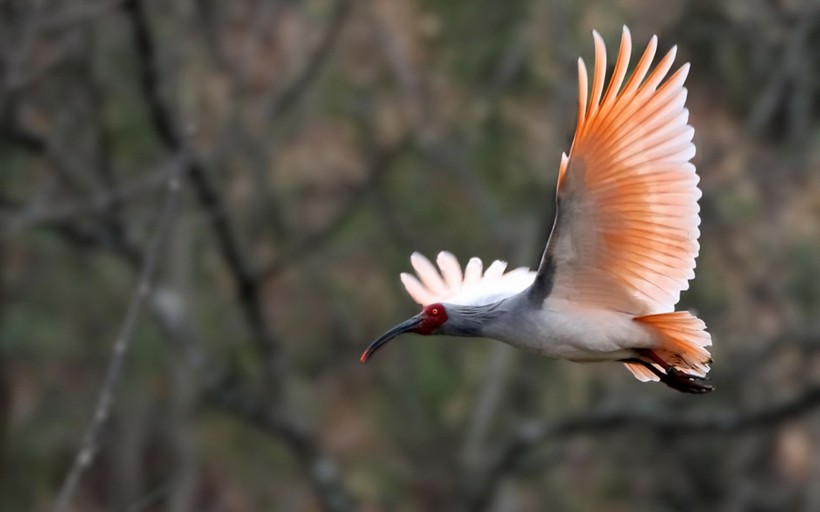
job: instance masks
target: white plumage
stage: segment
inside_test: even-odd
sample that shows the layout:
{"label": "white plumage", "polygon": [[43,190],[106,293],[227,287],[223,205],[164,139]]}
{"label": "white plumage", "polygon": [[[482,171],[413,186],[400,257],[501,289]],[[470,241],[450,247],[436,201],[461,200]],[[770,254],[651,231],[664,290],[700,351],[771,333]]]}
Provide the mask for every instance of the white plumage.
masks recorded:
{"label": "white plumage", "polygon": [[507,262],[496,260],[484,272],[482,259],[475,257],[471,258],[463,272],[457,258],[448,252],[442,250],[437,257],[438,271],[426,257],[417,252],[411,255],[411,264],[416,272],[416,276],[406,273],[400,275],[401,280],[410,296],[421,306],[439,302],[462,305],[477,305],[488,304],[523,291],[531,285],[536,275],[535,271],[522,267],[506,272]]}

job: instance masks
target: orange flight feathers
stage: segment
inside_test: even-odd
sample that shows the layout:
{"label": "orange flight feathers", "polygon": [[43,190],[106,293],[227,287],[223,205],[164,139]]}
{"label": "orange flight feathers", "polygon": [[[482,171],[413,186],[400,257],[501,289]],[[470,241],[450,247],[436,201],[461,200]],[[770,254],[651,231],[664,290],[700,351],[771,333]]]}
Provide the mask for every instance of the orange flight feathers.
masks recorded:
{"label": "orange flight feathers", "polygon": [[673,311],[680,295],[694,276],[695,259],[699,250],[698,178],[690,161],[696,152],[692,140],[694,130],[688,123],[688,111],[684,106],[687,92],[684,83],[689,67],[686,63],[667,78],[677,51],[673,48],[650,70],[657,47],[657,38],[653,37],[625,84],[632,48],[630,32],[625,27],[610,83],[605,89],[606,51],[603,39],[594,31],[595,59],[591,91],[584,62],[579,58],[579,104],[577,128],[569,155],[564,155],[560,166],[557,195],[558,213],[546,255],[555,268],[552,298],[569,300],[580,305],[603,307],[638,315]]}
{"label": "orange flight feathers", "polygon": [[[704,322],[687,311],[678,311],[666,313],[635,317],[634,321],[641,323],[656,331],[661,341],[661,348],[654,351],[662,359],[675,367],[688,373],[702,377],[709,371],[712,360],[707,348],[712,344],[710,335],[706,331],[706,326]],[[629,369],[635,374],[634,369]]]}

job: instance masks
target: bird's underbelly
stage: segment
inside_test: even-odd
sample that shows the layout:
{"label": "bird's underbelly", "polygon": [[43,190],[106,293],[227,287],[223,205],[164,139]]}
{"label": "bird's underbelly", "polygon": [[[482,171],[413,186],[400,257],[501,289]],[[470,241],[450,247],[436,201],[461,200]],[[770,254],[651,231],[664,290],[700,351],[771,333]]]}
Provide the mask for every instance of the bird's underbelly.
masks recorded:
{"label": "bird's underbelly", "polygon": [[554,343],[544,346],[534,347],[530,350],[540,355],[552,358],[569,360],[576,362],[592,362],[629,359],[635,357],[635,352],[630,348],[622,348],[611,350],[596,348],[590,348],[584,347],[572,342],[566,343]]}
{"label": "bird's underbelly", "polygon": [[502,340],[521,349],[548,357],[579,362],[587,362],[628,359],[635,356],[634,348],[652,348],[656,343],[651,333],[639,323],[633,321],[633,315],[611,311],[586,309],[574,311],[559,311],[545,310],[535,319],[523,322],[515,336]]}

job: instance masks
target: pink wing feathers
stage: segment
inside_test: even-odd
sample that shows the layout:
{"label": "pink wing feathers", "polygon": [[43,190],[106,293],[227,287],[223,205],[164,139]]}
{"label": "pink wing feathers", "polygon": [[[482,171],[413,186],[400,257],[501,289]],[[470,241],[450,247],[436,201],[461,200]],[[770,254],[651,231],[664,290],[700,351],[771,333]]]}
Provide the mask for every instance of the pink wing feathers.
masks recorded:
{"label": "pink wing feathers", "polygon": [[[690,160],[695,154],[692,128],[688,123],[688,110],[684,107],[687,91],[683,85],[690,66],[685,64],[667,78],[677,50],[673,47],[650,72],[658,41],[653,37],[623,88],[631,53],[631,36],[625,26],[613,73],[605,92],[606,52],[603,40],[594,31],[595,63],[590,97],[585,63],[579,58],[579,100],[577,128],[569,156],[562,155],[556,198],[559,211],[538,273],[552,284],[548,300],[565,300],[577,307],[598,307],[635,315],[635,321],[656,332],[664,347],[656,352],[675,367],[703,376],[712,362],[705,347],[712,344],[703,322],[687,312],[672,312],[682,292],[694,276],[695,259],[699,251],[699,179]],[[641,364],[625,364],[638,380],[658,380],[657,376]]]}
{"label": "pink wing feathers", "polygon": [[542,264],[554,265],[554,283],[550,297],[640,315],[672,311],[680,295],[694,276],[695,258],[699,251],[698,177],[690,160],[694,155],[693,128],[688,125],[688,112],[684,105],[687,90],[683,86],[689,67],[686,63],[663,82],[672,65],[676,51],[674,47],[648,75],[658,41],[653,37],[630,78],[622,88],[631,53],[630,31],[624,27],[620,50],[609,86],[603,92],[607,53],[602,38],[595,32],[595,63],[591,95],[587,101],[587,75],[583,61],[579,59],[579,118],[570,154],[564,156],[560,167],[557,200],[559,211]]}

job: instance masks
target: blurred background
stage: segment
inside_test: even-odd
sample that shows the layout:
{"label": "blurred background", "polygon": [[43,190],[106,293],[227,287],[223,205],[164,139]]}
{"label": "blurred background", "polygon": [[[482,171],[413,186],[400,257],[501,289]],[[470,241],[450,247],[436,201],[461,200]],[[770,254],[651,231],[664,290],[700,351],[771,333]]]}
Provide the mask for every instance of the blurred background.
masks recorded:
{"label": "blurred background", "polygon": [[[813,0],[692,1],[436,0],[5,0],[0,5],[0,507],[5,511],[51,510],[62,487],[66,511],[565,511],[820,510],[820,133],[820,2]],[[578,55],[592,62],[592,28],[615,50],[624,24],[631,28],[636,53],[657,33],[661,53],[679,44],[678,63],[690,61],[689,100],[702,191],[702,235],[697,277],[680,303],[706,320],[714,339],[713,394],[693,397],[637,381],[620,365],[578,365],[539,358],[484,340],[404,337],[362,367],[357,356],[375,336],[418,311],[397,280],[412,251],[507,259],[512,266],[536,266],[551,224],[555,181],[561,152],[569,149],[576,113]],[[67,480],[103,389],[113,392],[110,412],[86,445],[93,457]],[[138,278],[154,258],[156,271],[149,290]],[[133,324],[125,313],[144,299]],[[167,204],[169,181],[182,185]]]}

